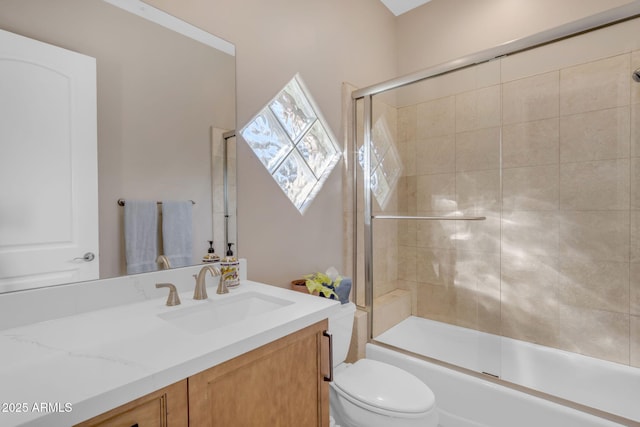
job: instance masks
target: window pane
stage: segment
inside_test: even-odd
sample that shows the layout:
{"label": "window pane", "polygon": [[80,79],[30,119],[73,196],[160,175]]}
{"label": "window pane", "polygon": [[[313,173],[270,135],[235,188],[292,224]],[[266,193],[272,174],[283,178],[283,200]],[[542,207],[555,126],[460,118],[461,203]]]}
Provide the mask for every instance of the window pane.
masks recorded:
{"label": "window pane", "polygon": [[259,115],[241,131],[242,136],[247,142],[256,155],[268,170],[272,174],[274,169],[293,148],[293,146],[289,139],[269,110],[265,108],[261,111]]}
{"label": "window pane", "polygon": [[382,170],[382,167],[380,166],[372,173],[371,182],[371,186],[374,196],[378,203],[380,207],[384,209],[388,200],[389,195],[390,197],[391,190]]}
{"label": "window pane", "polygon": [[[391,194],[391,190],[395,188],[402,171],[402,163],[399,156],[385,117],[381,116],[375,123],[372,129],[371,142],[371,190],[380,207],[384,208]],[[361,146],[358,152],[358,158],[360,166],[364,168],[364,146]]]}
{"label": "window pane", "polygon": [[287,132],[290,138],[295,142],[312,124],[317,119],[313,109],[302,91],[295,78],[287,84],[287,85],[276,97],[270,105],[271,110]]}
{"label": "window pane", "polygon": [[297,149],[305,160],[317,178],[319,178],[330,164],[334,163],[338,154],[336,149],[331,142],[327,133],[319,121],[316,121],[312,128],[309,130],[298,144]]}
{"label": "window pane", "polygon": [[333,168],[339,161],[341,154],[332,134],[308,93],[300,77],[296,75],[260,112],[260,113],[240,130],[240,134],[299,211],[303,213],[315,196],[321,189],[324,182]]}
{"label": "window pane", "polygon": [[387,179],[391,186],[394,186],[396,181],[400,177],[402,169],[402,165],[397,152],[393,146],[387,152],[382,162],[382,169]]}
{"label": "window pane", "polygon": [[274,179],[293,203],[299,210],[305,202],[307,197],[316,183],[316,179],[313,174],[297,151],[294,150],[285,160],[273,175]]}

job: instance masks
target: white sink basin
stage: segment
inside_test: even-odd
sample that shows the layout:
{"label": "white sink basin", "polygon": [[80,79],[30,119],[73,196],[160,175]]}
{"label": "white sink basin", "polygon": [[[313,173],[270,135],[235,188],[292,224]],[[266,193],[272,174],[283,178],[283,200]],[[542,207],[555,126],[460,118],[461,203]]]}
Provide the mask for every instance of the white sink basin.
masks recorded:
{"label": "white sink basin", "polygon": [[197,306],[173,310],[157,315],[162,319],[178,327],[193,333],[204,333],[227,325],[245,320],[293,304],[292,301],[256,292],[250,292],[241,294],[225,296],[218,300],[206,300]]}

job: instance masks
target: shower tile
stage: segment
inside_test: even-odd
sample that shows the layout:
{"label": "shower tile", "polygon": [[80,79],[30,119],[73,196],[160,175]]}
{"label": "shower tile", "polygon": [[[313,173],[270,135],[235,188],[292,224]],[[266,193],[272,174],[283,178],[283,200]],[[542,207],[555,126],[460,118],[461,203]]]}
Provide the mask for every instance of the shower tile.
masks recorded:
{"label": "shower tile", "polygon": [[640,157],[635,157],[631,159],[631,203],[631,209],[640,209]]}
{"label": "shower tile", "polygon": [[404,176],[414,176],[417,174],[416,141],[414,140],[409,140],[396,146],[397,151],[400,158],[401,164],[401,171]]}
{"label": "shower tile", "polygon": [[559,73],[556,71],[548,73],[542,74],[503,84],[503,124],[509,124],[527,122],[550,118],[557,117],[559,113]]}
{"label": "shower tile", "polygon": [[451,173],[447,174],[442,174],[418,176],[416,189],[417,195],[417,211],[436,211],[442,213],[451,213],[457,211],[458,207],[455,197],[455,174]]}
{"label": "shower tile", "polygon": [[[631,103],[640,103],[640,83],[633,80],[631,80],[632,89],[631,94]],[[631,53],[631,70],[632,72],[640,68],[640,51],[635,51]]]}
{"label": "shower tile", "polygon": [[558,295],[559,301],[569,306],[573,306],[610,311],[621,313],[629,313],[630,282],[629,277],[629,263],[570,260],[563,258],[560,262],[558,289]]}
{"label": "shower tile", "polygon": [[397,278],[400,280],[416,282],[417,280],[417,251],[415,247],[404,246],[400,246],[398,253],[398,261],[399,265],[398,267]]}
{"label": "shower tile", "polygon": [[622,210],[629,209],[629,173],[630,163],[628,159],[619,159],[617,160],[607,160],[562,164],[560,168],[560,206],[562,210]]}
{"label": "shower tile", "polygon": [[374,337],[389,329],[404,320],[411,315],[411,297],[408,291],[395,289],[374,299],[373,332]]}
{"label": "shower tile", "polygon": [[[416,257],[416,273],[414,281],[425,284],[443,286],[453,286],[455,278],[455,271],[457,260],[457,252],[453,250],[422,248],[415,249]],[[406,280],[399,272],[400,279]],[[402,270],[402,265],[399,270]]]}
{"label": "shower tile", "polygon": [[[502,335],[509,337],[548,346],[557,347],[558,323],[558,306],[552,272],[547,268],[547,264],[542,258],[536,259],[529,258],[524,260],[519,257],[503,258],[503,270],[501,288],[501,303]],[[532,269],[536,264],[544,267],[542,273]],[[543,278],[548,275],[552,281],[542,280],[538,282],[537,277]],[[522,278],[535,278],[531,280],[522,280]]]}
{"label": "shower tile", "polygon": [[631,210],[630,213],[630,262],[633,263],[640,263],[640,210]]}
{"label": "shower tile", "polygon": [[377,221],[374,223],[373,244],[374,248],[386,249],[397,243],[397,223],[394,221]]}
{"label": "shower tile", "polygon": [[503,170],[503,208],[505,212],[517,210],[524,211],[548,211],[557,210],[559,206],[559,165],[542,166],[526,167],[506,169]]}
{"label": "shower tile", "polygon": [[459,250],[456,255],[454,284],[458,288],[463,288],[475,291],[479,294],[494,296],[499,295],[500,289],[500,254],[488,254],[471,251],[465,251]]}
{"label": "shower tile", "polygon": [[584,262],[597,261],[628,262],[630,250],[629,236],[630,222],[630,216],[628,211],[598,211],[589,212],[567,211],[560,213],[559,230],[559,250],[566,258],[576,261]]}
{"label": "shower tile", "polygon": [[389,292],[395,288],[395,284],[397,277],[397,265],[398,255],[393,249],[387,250],[378,248],[373,250],[374,256],[373,271],[374,285],[374,296],[378,296],[385,293]]}
{"label": "shower tile", "polygon": [[630,268],[630,314],[640,316],[640,263],[631,263]]}
{"label": "shower tile", "polygon": [[417,141],[415,145],[415,152],[416,174],[421,175],[442,173],[455,172],[455,136],[451,134],[449,135],[439,136]]}
{"label": "shower tile", "polygon": [[398,232],[398,244],[404,246],[417,246],[417,231],[418,225],[416,221],[408,220],[402,220],[397,222]]}
{"label": "shower tile", "polygon": [[556,257],[559,253],[559,214],[556,212],[535,212],[516,211],[503,214],[502,229],[502,252],[504,256],[522,257],[523,261],[527,261],[529,257],[536,259],[539,257]]}
{"label": "shower tile", "polygon": [[629,364],[630,358],[630,315],[600,310],[581,308],[559,304],[559,348],[564,350],[602,359],[624,364]]}
{"label": "shower tile", "polygon": [[455,98],[455,124],[456,132],[463,132],[500,126],[501,122],[501,101],[500,97],[501,89],[499,85],[496,85],[459,94]]}
{"label": "shower tile", "polygon": [[[631,141],[630,143],[631,147],[630,149],[632,157],[640,157],[640,104],[635,103],[631,107]],[[636,83],[639,87],[640,87],[640,83]]]}
{"label": "shower tile", "polygon": [[407,281],[401,280],[397,280],[397,288],[402,290],[409,291],[411,298],[411,314],[418,317],[418,288],[419,284],[416,282]]}
{"label": "shower tile", "polygon": [[501,265],[501,279],[503,288],[505,285],[513,289],[517,289],[521,293],[505,294],[506,302],[512,304],[516,304],[519,299],[525,300],[534,298],[548,302],[555,299],[559,277],[558,270],[559,261],[557,257],[540,255],[536,256],[524,251],[511,251],[502,254]]}
{"label": "shower tile", "polygon": [[417,288],[418,300],[417,308],[419,317],[450,323],[454,323],[455,319],[454,303],[455,293],[452,288],[435,285],[423,284],[419,284]]}
{"label": "shower tile", "polygon": [[400,177],[398,184],[398,210],[403,213],[410,214],[414,214],[417,210],[417,178],[413,176],[411,177]]}
{"label": "shower tile", "polygon": [[560,114],[565,115],[629,105],[630,101],[630,58],[628,54],[617,56],[564,69],[560,73]]}
{"label": "shower tile", "polygon": [[484,254],[500,254],[500,229],[501,223],[499,214],[490,212],[481,212],[487,219],[479,221],[456,221],[456,231],[455,240],[457,245],[457,249],[463,251],[472,251]]}
{"label": "shower tile", "polygon": [[631,316],[630,319],[630,365],[636,367],[640,368],[640,316]]}
{"label": "shower tile", "polygon": [[500,168],[500,127],[495,127],[456,134],[456,171],[493,170]]}
{"label": "shower tile", "polygon": [[503,164],[504,168],[542,165],[553,164],[557,164],[559,156],[559,118],[553,118],[544,120],[508,125],[503,126],[503,145],[502,150]]}
{"label": "shower tile", "polygon": [[500,292],[498,288],[498,291],[493,293],[487,292],[482,292],[478,293],[477,302],[478,322],[477,329],[481,331],[497,335],[501,335],[501,313]]}
{"label": "shower tile", "polygon": [[455,283],[456,295],[456,314],[457,324],[492,333],[500,334],[500,254],[486,254],[468,251],[458,251],[456,263]]}
{"label": "shower tile", "polygon": [[503,252],[501,263],[501,300],[502,334],[509,337],[550,346],[557,346],[556,338],[557,334],[557,306],[558,302],[556,296],[558,276],[557,267],[557,257],[540,255],[534,255],[525,249],[520,249]]}
{"label": "shower tile", "polygon": [[455,99],[452,95],[451,97],[442,98],[423,103],[417,105],[417,120],[416,139],[420,140],[436,136],[455,134],[455,124],[456,120],[455,113]]}
{"label": "shower tile", "polygon": [[454,314],[454,319],[453,324],[464,328],[477,329],[478,319],[477,305],[478,297],[477,293],[474,290],[465,288],[456,287],[448,291],[453,292],[452,307]]}
{"label": "shower tile", "polygon": [[500,170],[484,170],[482,171],[469,171],[456,174],[456,199],[458,202],[458,210],[462,211],[464,214],[477,215],[487,212],[496,211],[500,209]]}
{"label": "shower tile", "polygon": [[628,106],[595,111],[568,116],[563,116],[560,121],[560,159],[562,163],[624,158],[629,157],[630,147],[630,110]]}
{"label": "shower tile", "polygon": [[[427,220],[425,221],[412,221],[416,228],[416,247],[438,249],[455,249],[456,226],[455,221],[437,221]],[[420,212],[420,216],[437,216],[438,212]]]}
{"label": "shower tile", "polygon": [[417,107],[414,105],[399,108],[397,112],[398,117],[397,120],[397,132],[398,142],[402,143],[416,139],[417,123]]}

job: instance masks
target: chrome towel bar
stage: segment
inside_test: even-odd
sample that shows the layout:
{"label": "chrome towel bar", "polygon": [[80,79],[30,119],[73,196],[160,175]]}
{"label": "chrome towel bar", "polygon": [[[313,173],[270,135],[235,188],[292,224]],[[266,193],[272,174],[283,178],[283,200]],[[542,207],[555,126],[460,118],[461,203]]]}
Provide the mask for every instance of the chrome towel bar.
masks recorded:
{"label": "chrome towel bar", "polygon": [[477,221],[486,220],[486,217],[482,216],[404,216],[382,215],[374,215],[371,219],[385,219],[408,220],[454,220],[473,221]]}

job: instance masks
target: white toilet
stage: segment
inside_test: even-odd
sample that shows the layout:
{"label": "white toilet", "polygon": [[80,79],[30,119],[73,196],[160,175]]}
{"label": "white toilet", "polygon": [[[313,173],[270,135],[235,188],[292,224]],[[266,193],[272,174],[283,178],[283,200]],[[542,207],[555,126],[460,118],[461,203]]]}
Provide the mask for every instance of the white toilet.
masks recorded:
{"label": "white toilet", "polygon": [[344,363],[347,355],[351,338],[356,305],[349,303],[341,305],[340,312],[329,318],[329,329],[333,336],[333,350],[334,380],[330,385],[330,403],[331,415],[341,427],[438,427],[438,417],[434,395],[427,385],[411,374],[392,365],[368,359],[362,359],[352,364]]}

